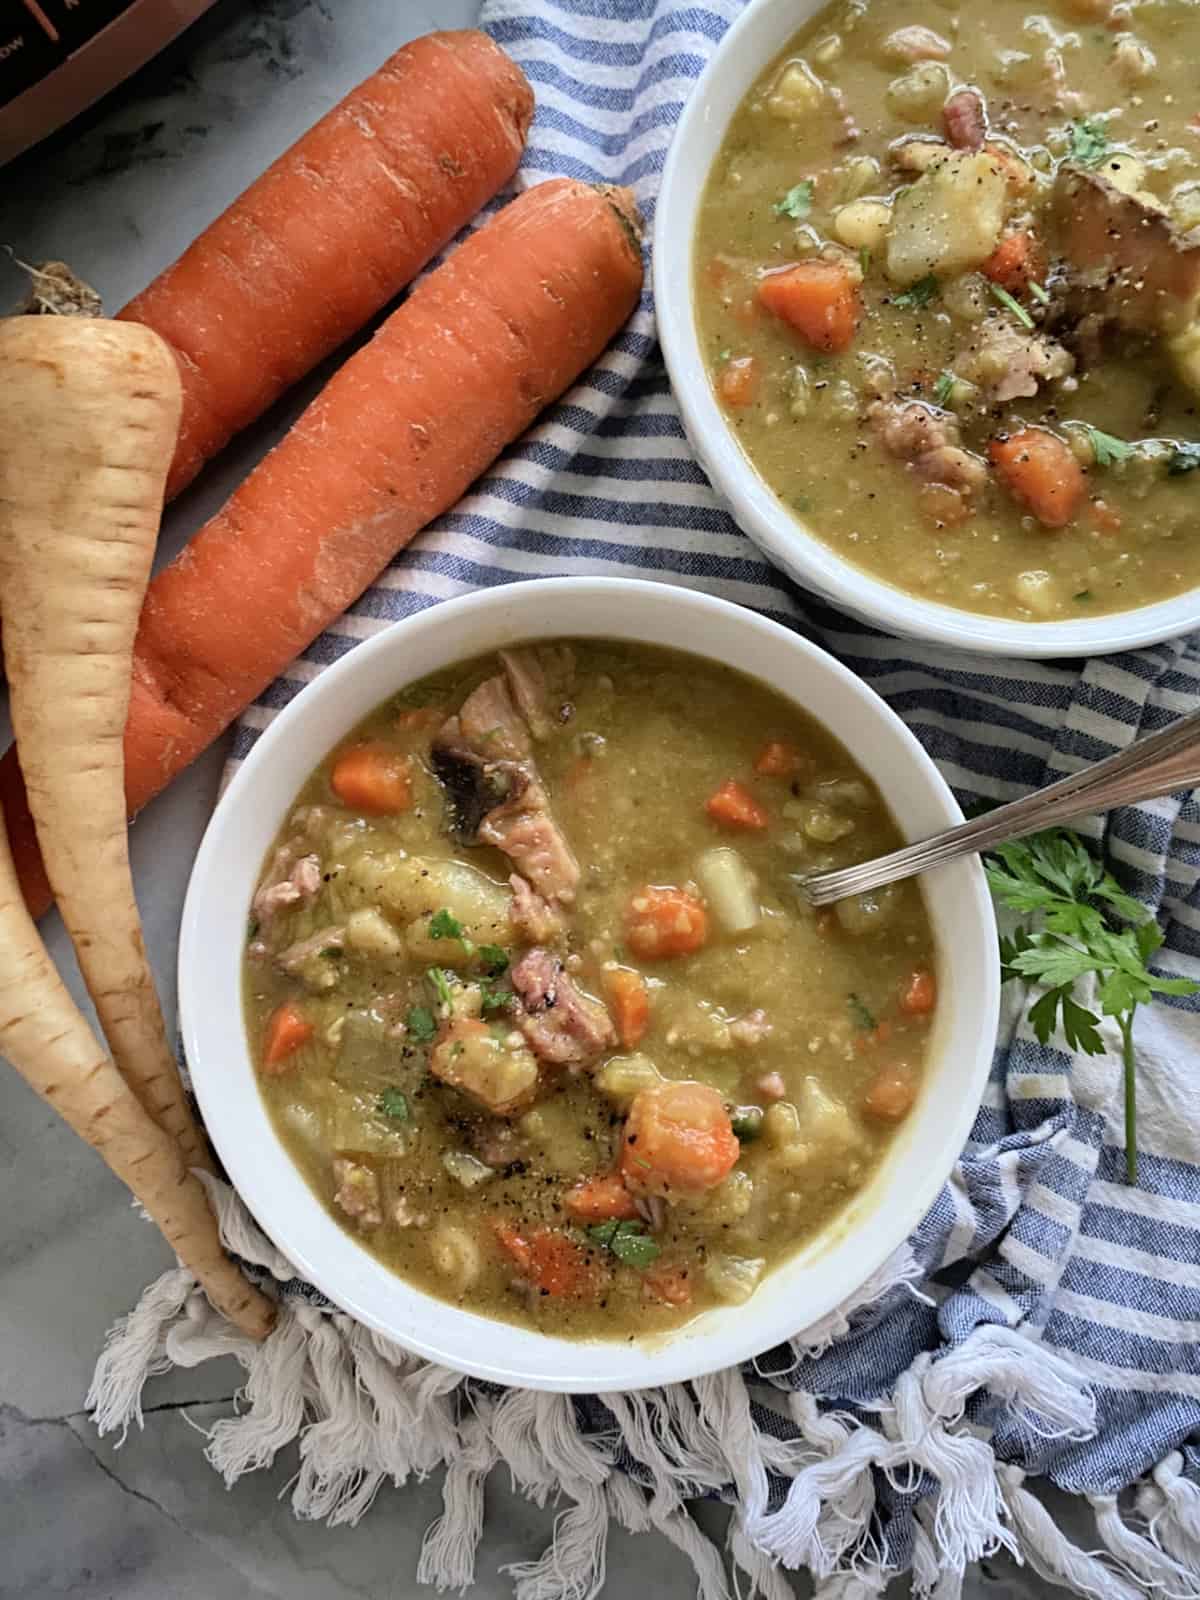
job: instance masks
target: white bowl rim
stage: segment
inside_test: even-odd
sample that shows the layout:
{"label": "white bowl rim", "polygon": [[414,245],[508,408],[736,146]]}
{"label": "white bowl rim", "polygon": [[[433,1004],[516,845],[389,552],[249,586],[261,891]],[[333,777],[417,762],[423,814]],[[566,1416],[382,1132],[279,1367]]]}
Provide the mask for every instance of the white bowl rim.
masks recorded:
{"label": "white bowl rim", "polygon": [[665,161],[654,217],[652,273],[656,322],[665,364],[688,437],[715,489],[727,502],[735,521],[787,575],[822,599],[887,632],[980,654],[1034,658],[1079,657],[1133,650],[1171,639],[1200,627],[1200,584],[1165,600],[1092,618],[1066,621],[1028,622],[977,613],[917,597],[886,583],[837,554],[777,499],[739,446],[716,401],[700,348],[692,297],[696,204],[707,180],[713,152],[704,156],[719,115],[715,146],[720,144],[731,113],[760,71],[824,2],[818,0],[752,0],[728,29],[687,98]]}
{"label": "white bowl rim", "polygon": [[[764,1353],[844,1303],[908,1237],[934,1200],[969,1134],[990,1067],[1000,1001],[994,916],[981,869],[973,859],[942,868],[940,891],[958,908],[951,956],[975,971],[980,989],[944,1004],[958,1035],[950,1110],[938,1101],[936,1158],[904,1177],[902,1195],[868,1213],[851,1250],[833,1227],[821,1241],[820,1257],[845,1257],[835,1291],[806,1300],[802,1319],[792,1310],[759,1320],[739,1306],[711,1312],[675,1335],[649,1345],[559,1339],[465,1311],[425,1294],[379,1262],[330,1218],[275,1134],[260,1096],[241,1018],[240,959],[249,900],[262,860],[305,776],[341,736],[388,695],[372,693],[360,710],[327,716],[341,731],[307,744],[298,732],[321,707],[336,705],[353,680],[381,670],[388,656],[425,635],[454,636],[446,665],[521,639],[580,637],[641,639],[667,606],[687,617],[696,642],[720,620],[743,632],[747,645],[784,653],[855,700],[889,745],[889,773],[907,770],[932,827],[953,823],[963,815],[946,783],[911,732],[872,689],[819,647],[774,621],[711,595],[642,579],[565,577],[509,583],[442,602],[381,629],[319,675],[264,730],[223,794],[210,821],[192,869],[182,919],[178,969],[180,1029],[201,1114],[230,1180],[263,1230],[306,1280],[356,1319],[431,1362],[495,1383],[570,1393],[605,1393],[686,1381]],[[284,759],[298,761],[303,774],[274,810],[254,797]],[[240,834],[257,833],[261,849],[250,854],[240,890],[226,868]],[[822,1262],[800,1264],[804,1250],[769,1273],[754,1301],[802,1270],[822,1273]],[[231,1025],[228,987],[202,978],[208,960],[232,962],[237,973]],[[586,625],[561,624],[546,603],[549,582]],[[539,619],[505,630],[500,624],[506,608],[534,607]],[[388,679],[394,692],[438,667],[409,671],[398,665]],[[493,612],[492,643],[474,645],[471,637],[485,630]],[[721,661],[697,643],[669,647]],[[621,623],[635,609],[646,614],[643,622]],[[286,756],[294,734],[304,756]]]}

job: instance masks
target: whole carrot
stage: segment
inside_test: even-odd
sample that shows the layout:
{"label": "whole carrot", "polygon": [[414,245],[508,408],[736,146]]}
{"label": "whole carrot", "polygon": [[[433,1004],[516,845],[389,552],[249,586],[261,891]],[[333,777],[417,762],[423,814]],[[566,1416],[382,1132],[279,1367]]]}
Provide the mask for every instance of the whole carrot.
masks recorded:
{"label": "whole carrot", "polygon": [[483,33],[471,30],[430,34],[405,45],[298,140],[169,267],[118,314],[154,329],[176,351],[183,385],[183,421],[166,491],[169,499],[188,483],[206,460],[393,298],[502,186],[516,169],[533,111],[533,94],[519,67]]}
{"label": "whole carrot", "polygon": [[[203,751],[266,685],[356,598],[422,526],[455,503],[475,478],[597,357],[637,303],[642,281],[637,214],[629,192],[554,179],[523,194],[459,248],[409,296],[366,347],[345,364],[287,434],[176,560],[151,581],[135,649],[133,686],[125,741],[127,805],[132,815]],[[50,897],[11,750],[0,765],[0,790],[23,888],[36,915],[47,907]]]}

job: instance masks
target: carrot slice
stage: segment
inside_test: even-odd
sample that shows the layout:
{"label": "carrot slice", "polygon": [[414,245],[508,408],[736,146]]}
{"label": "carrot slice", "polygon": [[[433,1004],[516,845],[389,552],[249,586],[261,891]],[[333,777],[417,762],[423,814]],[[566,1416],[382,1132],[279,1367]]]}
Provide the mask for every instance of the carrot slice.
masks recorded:
{"label": "carrot slice", "polygon": [[617,968],[605,973],[603,981],[609,1008],[613,1018],[621,1045],[628,1050],[638,1044],[647,1030],[650,1014],[649,992],[645,981],[639,973],[627,968]]}
{"label": "carrot slice", "polygon": [[936,1004],[936,980],[934,974],[927,969],[920,969],[913,972],[907,981],[901,995],[900,1007],[903,1012],[909,1015],[924,1015],[932,1012]]}
{"label": "carrot slice", "polygon": [[[643,278],[636,209],[630,192],[560,178],[531,187],[464,242],[406,298],[367,345],[346,361],[288,433],[239,486],[230,501],[150,583],[136,644],[125,752],[127,803],[132,815],[197,757],[295,656],[353,601],[422,526],[453,504],[496,456],[597,357],[637,304]],[[51,900],[12,751],[0,774],[0,793],[27,903],[39,915]]]}
{"label": "carrot slice", "polygon": [[721,826],[732,829],[760,831],[768,827],[770,819],[768,813],[745,787],[734,780],[725,780],[709,798],[705,805],[705,809],[710,818]]}
{"label": "carrot slice", "polygon": [[339,800],[348,807],[371,815],[398,814],[412,807],[412,780],[411,765],[407,758],[383,744],[362,744],[342,752],[335,761],[330,778],[331,787]]}
{"label": "carrot slice", "polygon": [[688,1268],[667,1266],[656,1266],[643,1273],[643,1293],[648,1297],[678,1308],[690,1304],[692,1297]]}
{"label": "carrot slice", "polygon": [[583,1180],[571,1188],[564,1197],[564,1206],[571,1216],[579,1221],[596,1222],[608,1220],[631,1220],[637,1218],[640,1213],[620,1174],[611,1173]]}
{"label": "carrot slice", "polygon": [[1030,282],[1039,281],[1044,273],[1044,263],[1039,242],[1035,234],[1026,230],[1018,230],[1005,235],[984,263],[981,270],[992,281],[1014,294],[1028,289]]}
{"label": "carrot slice", "polygon": [[533,112],[533,94],[520,68],[483,33],[468,30],[428,34],[404,46],[305,133],[170,266],[118,314],[157,331],[176,352],[183,389],[183,418],[167,489],[168,498],[180,491],[212,455],[389,302],[511,176],[519,160]]}
{"label": "carrot slice", "polygon": [[817,350],[834,353],[846,350],[852,342],[862,314],[862,306],[856,283],[848,265],[819,258],[800,262],[782,271],[769,273],[758,285],[758,298],[763,306],[790,326],[810,345]]}
{"label": "carrot slice", "polygon": [[683,889],[671,886],[664,887],[648,886],[637,891],[631,899],[626,914],[626,938],[630,949],[642,960],[661,959],[693,953],[705,945],[708,929],[707,914],[702,903]]}
{"label": "carrot slice", "polygon": [[509,1222],[499,1222],[493,1225],[498,1241],[520,1270],[541,1293],[556,1298],[581,1298],[596,1292],[600,1276],[599,1269],[582,1248],[560,1231],[542,1226],[525,1232]]}
{"label": "carrot slice", "polygon": [[1055,435],[1041,428],[1029,427],[1010,435],[993,438],[989,446],[989,457],[1010,493],[1047,528],[1056,529],[1064,526],[1076,516],[1086,499],[1087,487],[1085,475],[1068,445]]}
{"label": "carrot slice", "polygon": [[752,404],[759,391],[761,375],[759,362],[753,355],[729,359],[723,367],[718,383],[719,394],[727,406],[741,408]]}
{"label": "carrot slice", "polygon": [[272,1075],[278,1075],[287,1070],[286,1063],[289,1057],[312,1037],[315,1029],[294,1001],[284,1001],[272,1014],[268,1021],[263,1054],[264,1067]]}
{"label": "carrot slice", "polygon": [[806,763],[804,756],[798,747],[782,741],[769,741],[763,746],[754,762],[754,771],[760,775],[778,777],[791,777],[803,769]]}

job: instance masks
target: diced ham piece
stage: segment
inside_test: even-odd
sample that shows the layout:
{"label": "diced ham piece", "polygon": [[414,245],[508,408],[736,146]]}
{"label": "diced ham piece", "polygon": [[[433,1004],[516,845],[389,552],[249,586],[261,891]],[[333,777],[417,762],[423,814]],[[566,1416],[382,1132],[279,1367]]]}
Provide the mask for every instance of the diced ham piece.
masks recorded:
{"label": "diced ham piece", "polygon": [[544,741],[554,729],[550,715],[546,679],[540,663],[531,649],[498,651],[499,657],[504,667],[513,698],[535,741]]}
{"label": "diced ham piece", "polygon": [[252,903],[253,912],[260,922],[266,922],[281,909],[314,898],[320,890],[322,882],[321,864],[318,856],[310,854],[297,857],[298,846],[292,840],[279,848],[267,876],[267,881],[257,890]]}
{"label": "diced ham piece", "polygon": [[339,951],[344,948],[345,930],[341,925],[332,925],[319,930],[311,936],[289,946],[276,957],[277,964],[285,972],[294,973],[310,959],[328,950]]}
{"label": "diced ham piece", "polygon": [[527,880],[517,873],[508,878],[513,894],[509,907],[509,918],[515,936],[525,942],[544,944],[557,938],[562,933],[562,923],[554,907],[544,898],[535,892]]}
{"label": "diced ham piece", "polygon": [[980,326],[971,343],[955,362],[955,372],[984,389],[990,404],[1004,404],[1014,399],[1036,396],[1041,385],[1073,373],[1075,359],[1060,343],[1040,333],[1022,331],[1005,317],[988,317]]}
{"label": "diced ham piece", "polygon": [[987,481],[987,466],[981,458],[957,446],[943,445],[924,453],[913,462],[913,468],[917,475],[929,483],[941,484],[968,494],[979,491]]}
{"label": "diced ham piece", "polygon": [[954,148],[974,151],[982,148],[986,140],[988,127],[985,103],[981,95],[973,89],[965,88],[953,92],[943,105],[943,126],[946,138]]}
{"label": "diced ham piece", "polygon": [[521,1004],[520,1027],[532,1050],[545,1061],[557,1065],[582,1065],[590,1063],[617,1044],[614,1027],[604,1005],[581,992],[567,974],[561,960],[547,949],[533,948],[512,969],[511,982]]}
{"label": "diced ham piece", "polygon": [[757,1079],[755,1087],[762,1098],[771,1101],[777,1101],[783,1099],[786,1093],[786,1084],[780,1072],[770,1072]]}
{"label": "diced ham piece", "polygon": [[487,760],[521,761],[529,756],[532,748],[528,728],[517,710],[505,678],[498,676],[482,682],[464,702],[459,712],[457,721],[463,740],[478,755]]}
{"label": "diced ham piece", "polygon": [[755,1009],[731,1021],[727,1027],[731,1039],[738,1045],[753,1047],[763,1042],[771,1034],[772,1026],[763,1009]]}
{"label": "diced ham piece", "polygon": [[551,900],[572,901],[579,881],[580,870],[568,843],[550,811],[548,799],[537,776],[530,774],[510,798],[485,816],[479,827],[478,836],[481,841],[492,844],[506,854],[539,895]]}
{"label": "diced ham piece", "polygon": [[1055,190],[1055,205],[1075,288],[1083,298],[1085,310],[1098,311],[1119,327],[1143,333],[1176,333],[1193,322],[1200,307],[1200,232],[1182,233],[1163,212],[1157,211],[1136,196],[1125,194],[1100,175],[1068,163],[1059,169]]}
{"label": "diced ham piece", "polygon": [[916,474],[927,482],[940,483],[968,495],[982,488],[987,478],[987,468],[983,461],[960,447],[957,423],[949,417],[934,412],[920,402],[895,402],[877,401],[868,408],[868,416],[884,449],[890,454],[911,464]]}
{"label": "diced ham piece", "polygon": [[366,1229],[380,1226],[383,1220],[381,1207],[378,1175],[369,1167],[346,1157],[336,1157],[331,1165],[336,1186],[334,1201],[345,1214],[357,1222],[360,1227]]}

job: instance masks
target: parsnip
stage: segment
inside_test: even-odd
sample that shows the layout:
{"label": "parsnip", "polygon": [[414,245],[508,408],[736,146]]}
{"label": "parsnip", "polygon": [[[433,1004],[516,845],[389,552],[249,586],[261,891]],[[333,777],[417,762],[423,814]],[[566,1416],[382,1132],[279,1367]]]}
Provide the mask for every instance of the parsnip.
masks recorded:
{"label": "parsnip", "polygon": [[200,1181],[185,1169],[178,1144],[143,1110],[68,994],[28,914],[14,869],[5,828],[0,821],[0,1051],[85,1142],[89,1142],[147,1210],[183,1263],[195,1274],[215,1308],[246,1333],[260,1340],[270,1329],[276,1312],[272,1302],[250,1285],[221,1247],[217,1227]]}
{"label": "parsnip", "polygon": [[138,324],[92,319],[27,317],[0,321],[0,618],[18,754],[47,871],[116,1065],[147,1112],[178,1144],[188,1167],[208,1166],[211,1159],[184,1094],[150,974],[130,874],[126,827],[123,738],[129,700],[133,641],[158,531],[165,479],[175,445],[181,401],[175,358],[156,334]]}

